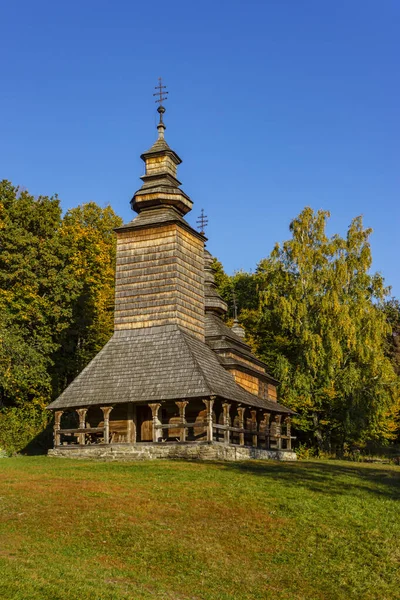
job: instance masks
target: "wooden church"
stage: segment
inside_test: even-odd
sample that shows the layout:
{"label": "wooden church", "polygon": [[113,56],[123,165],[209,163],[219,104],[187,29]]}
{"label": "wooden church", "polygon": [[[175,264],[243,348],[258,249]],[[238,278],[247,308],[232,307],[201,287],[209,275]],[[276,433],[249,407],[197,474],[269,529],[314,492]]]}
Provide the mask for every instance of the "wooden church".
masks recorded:
{"label": "wooden church", "polygon": [[296,457],[291,448],[291,410],[277,403],[276,380],[268,374],[265,364],[254,356],[244,339],[244,332],[237,321],[231,329],[221,320],[228,307],[217,292],[211,267],[212,257],[205,248],[206,237],[190,226],[184,217],[192,209],[192,201],[181,188],[176,174],[181,160],[165,141],[164,108],[160,94],[158,138],[152,147],[141,156],[145,164],[142,187],[132,197],[131,206],[137,215],[131,222],[117,229],[117,250],[114,334],[108,343],[56,400],[48,406],[55,414],[53,456],[113,458],[120,459],[175,458],[226,459],[273,458],[293,461]]}

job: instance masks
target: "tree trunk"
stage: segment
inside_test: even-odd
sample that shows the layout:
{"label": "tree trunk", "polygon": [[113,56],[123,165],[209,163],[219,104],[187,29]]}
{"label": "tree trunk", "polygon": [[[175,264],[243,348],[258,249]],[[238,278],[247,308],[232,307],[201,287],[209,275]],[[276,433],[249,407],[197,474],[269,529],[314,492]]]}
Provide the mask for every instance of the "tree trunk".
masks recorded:
{"label": "tree trunk", "polygon": [[324,440],[320,426],[318,413],[314,412],[313,415],[314,432],[314,436],[316,440],[319,452],[323,451],[323,444]]}

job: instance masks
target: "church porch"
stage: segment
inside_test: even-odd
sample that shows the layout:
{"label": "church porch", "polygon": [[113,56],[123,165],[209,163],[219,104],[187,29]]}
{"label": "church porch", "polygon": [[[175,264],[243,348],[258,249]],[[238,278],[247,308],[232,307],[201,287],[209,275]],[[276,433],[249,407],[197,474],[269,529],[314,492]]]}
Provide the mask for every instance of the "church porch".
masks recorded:
{"label": "church porch", "polygon": [[56,456],[131,458],[204,458],[234,460],[253,458],[277,458],[294,461],[295,455],[292,448],[291,421],[290,416],[232,402],[215,397],[147,403],[128,403],[109,406],[96,406],[80,407],[72,411],[55,411],[54,448],[49,454]]}

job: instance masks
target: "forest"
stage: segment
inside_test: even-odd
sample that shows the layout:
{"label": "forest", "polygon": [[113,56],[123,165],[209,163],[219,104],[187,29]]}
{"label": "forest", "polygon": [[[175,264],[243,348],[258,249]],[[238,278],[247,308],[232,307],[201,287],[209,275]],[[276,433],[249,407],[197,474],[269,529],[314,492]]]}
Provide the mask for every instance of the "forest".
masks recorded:
{"label": "forest", "polygon": [[[379,273],[373,273],[370,241],[371,229],[365,228],[361,217],[354,217],[345,237],[326,235],[329,212],[306,207],[291,223],[287,241],[274,247],[268,256],[260,260],[253,273],[237,272],[229,277],[218,260],[214,260],[215,277],[220,293],[229,306],[227,322],[232,323],[235,303],[239,320],[245,329],[247,340],[258,357],[267,363],[270,374],[279,380],[279,401],[297,411],[294,421],[299,446],[317,455],[366,451],[398,444],[400,432],[400,305]],[[13,453],[26,449],[34,440],[45,447],[52,437],[48,434],[51,416],[45,408],[76,376],[111,337],[113,328],[115,250],[114,229],[123,223],[110,206],[102,208],[93,202],[83,204],[62,214],[59,197],[35,196],[5,180],[0,185],[0,452]],[[266,239],[266,253],[274,240]]]}

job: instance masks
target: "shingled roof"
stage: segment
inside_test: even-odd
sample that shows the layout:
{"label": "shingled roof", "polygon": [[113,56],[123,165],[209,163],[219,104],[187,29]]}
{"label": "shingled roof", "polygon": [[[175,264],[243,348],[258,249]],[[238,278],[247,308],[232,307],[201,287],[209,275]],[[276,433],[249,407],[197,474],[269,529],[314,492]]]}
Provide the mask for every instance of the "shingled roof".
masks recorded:
{"label": "shingled roof", "polygon": [[[207,345],[215,352],[216,352],[221,363],[227,366],[236,364],[240,364],[240,357],[248,361],[247,365],[252,364],[264,368],[263,374],[257,370],[257,376],[263,378],[278,386],[278,381],[268,373],[266,364],[255,356],[251,351],[249,345],[221,320],[217,315],[207,312],[205,313],[205,332]],[[225,358],[221,355],[227,351],[233,351],[236,355],[239,361]]]}
{"label": "shingled roof", "polygon": [[147,402],[179,399],[204,398],[215,395],[225,399],[282,413],[292,413],[289,409],[277,403],[262,399],[248,392],[236,384],[232,375],[223,368],[214,352],[204,343],[188,334],[175,325],[167,325],[155,327],[120,331],[115,333],[112,338],[80,374],[48,408],[52,409],[131,402]]}

